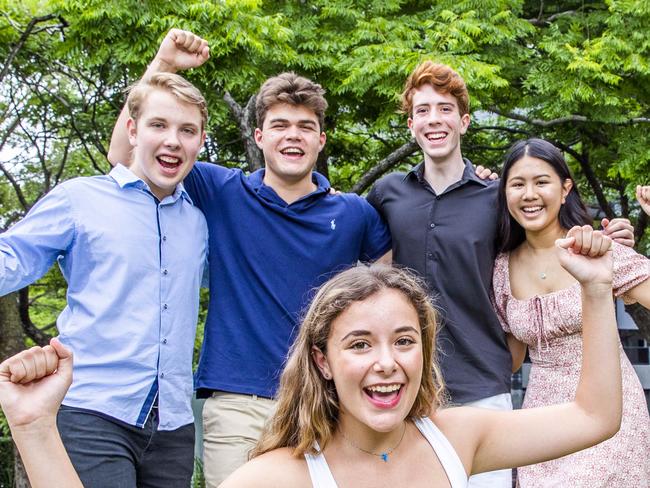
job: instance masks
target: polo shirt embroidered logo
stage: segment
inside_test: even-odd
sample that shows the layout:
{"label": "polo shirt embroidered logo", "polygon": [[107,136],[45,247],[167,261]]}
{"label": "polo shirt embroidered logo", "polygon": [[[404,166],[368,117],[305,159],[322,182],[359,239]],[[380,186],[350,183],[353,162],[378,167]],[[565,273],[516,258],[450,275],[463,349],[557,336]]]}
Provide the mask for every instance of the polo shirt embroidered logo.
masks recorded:
{"label": "polo shirt embroidered logo", "polygon": [[330,222],[330,226],[332,230],[335,230],[336,228],[336,223],[335,219],[332,219]]}

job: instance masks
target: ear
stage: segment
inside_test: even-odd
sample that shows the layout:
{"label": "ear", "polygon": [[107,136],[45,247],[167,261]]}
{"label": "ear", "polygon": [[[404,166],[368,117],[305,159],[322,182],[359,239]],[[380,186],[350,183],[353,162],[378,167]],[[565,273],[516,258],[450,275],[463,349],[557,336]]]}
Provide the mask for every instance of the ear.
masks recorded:
{"label": "ear", "polygon": [[469,114],[465,114],[461,116],[461,126],[460,130],[461,136],[465,134],[470,124],[470,116]]}
{"label": "ear", "polygon": [[326,141],[326,136],[325,132],[321,132],[319,140],[319,153],[324,148]]}
{"label": "ear", "polygon": [[201,146],[203,146],[205,142],[207,134],[206,135],[206,131],[202,131],[201,138]]}
{"label": "ear", "polygon": [[312,356],[316,365],[325,379],[328,380],[332,379],[332,373],[326,356],[317,346],[312,346],[312,351],[311,349]]}
{"label": "ear", "polygon": [[255,128],[254,135],[255,141],[259,149],[262,150],[263,132],[260,128]]}
{"label": "ear", "polygon": [[127,133],[129,140],[130,145],[134,148],[137,144],[136,145],[137,136],[137,126],[135,120],[130,117],[129,117],[127,121]]}
{"label": "ear", "polygon": [[562,187],[563,187],[562,194],[562,199],[561,201],[563,205],[566,201],[566,198],[570,192],[573,186],[573,183],[571,179],[568,178],[564,180]]}

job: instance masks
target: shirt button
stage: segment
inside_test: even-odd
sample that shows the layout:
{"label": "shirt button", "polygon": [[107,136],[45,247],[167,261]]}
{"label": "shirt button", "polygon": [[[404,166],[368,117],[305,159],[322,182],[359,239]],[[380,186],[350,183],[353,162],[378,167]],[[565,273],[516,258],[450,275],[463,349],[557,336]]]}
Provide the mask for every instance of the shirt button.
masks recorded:
{"label": "shirt button", "polygon": [[164,372],[161,372],[160,374],[160,378],[164,378],[165,375]]}
{"label": "shirt button", "polygon": [[168,270],[166,269],[163,270],[163,275],[167,275],[168,274]]}
{"label": "shirt button", "polygon": [[163,236],[162,239],[164,241],[168,240],[167,239],[167,236]]}
{"label": "shirt button", "polygon": [[430,226],[431,228],[435,228],[436,224],[435,223],[431,223]]}
{"label": "shirt button", "polygon": [[433,254],[434,253],[430,252],[427,254],[428,258],[433,258]]}
{"label": "shirt button", "polygon": [[162,344],[167,344],[167,342],[168,342],[166,338],[163,338],[162,340]]}
{"label": "shirt button", "polygon": [[168,304],[165,303],[163,306],[163,309],[166,310],[168,309]]}

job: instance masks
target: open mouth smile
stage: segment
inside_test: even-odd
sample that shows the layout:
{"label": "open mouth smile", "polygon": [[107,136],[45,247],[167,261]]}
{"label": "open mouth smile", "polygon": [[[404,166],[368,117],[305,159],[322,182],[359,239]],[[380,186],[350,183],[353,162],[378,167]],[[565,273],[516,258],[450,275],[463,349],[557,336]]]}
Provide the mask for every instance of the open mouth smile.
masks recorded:
{"label": "open mouth smile", "polygon": [[393,384],[383,385],[374,385],[363,388],[364,393],[372,404],[376,407],[384,409],[388,408],[392,408],[398,404],[401,398],[403,390],[403,385],[398,383]]}

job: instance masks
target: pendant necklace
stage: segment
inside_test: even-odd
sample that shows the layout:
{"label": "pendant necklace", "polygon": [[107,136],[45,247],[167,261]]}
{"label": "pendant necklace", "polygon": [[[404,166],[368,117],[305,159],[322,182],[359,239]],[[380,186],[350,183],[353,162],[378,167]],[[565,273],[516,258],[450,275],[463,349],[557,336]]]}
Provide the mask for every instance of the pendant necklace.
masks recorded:
{"label": "pendant necklace", "polygon": [[539,273],[539,275],[540,279],[544,280],[548,277],[547,276],[546,272],[543,271]]}
{"label": "pendant necklace", "polygon": [[367,450],[358,446],[344,434],[342,430],[339,427],[339,431],[348,444],[357,449],[363,452],[380,458],[382,461],[387,462],[389,461],[389,455],[393,453],[397,449],[401,443],[404,437],[406,429],[406,422],[404,422],[404,428],[401,436],[399,440],[396,445],[386,450],[379,453]]}

